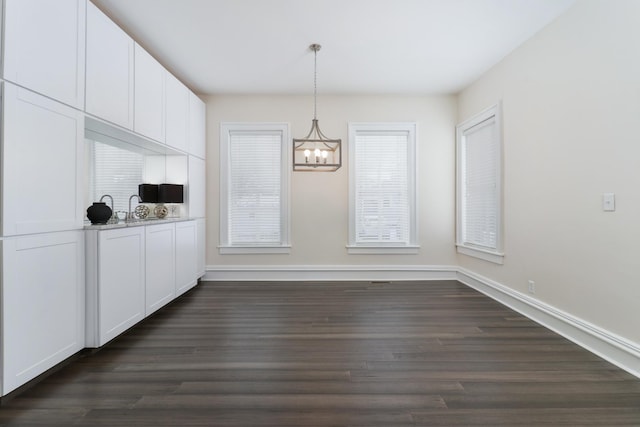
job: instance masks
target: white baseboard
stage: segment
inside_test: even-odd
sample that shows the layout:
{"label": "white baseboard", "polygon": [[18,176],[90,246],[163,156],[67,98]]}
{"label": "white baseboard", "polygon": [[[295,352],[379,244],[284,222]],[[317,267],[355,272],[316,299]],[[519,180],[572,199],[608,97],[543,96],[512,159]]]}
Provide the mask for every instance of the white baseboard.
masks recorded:
{"label": "white baseboard", "polygon": [[457,280],[475,289],[566,338],[635,376],[640,378],[640,345],[626,339],[529,296],[516,291],[504,285],[460,267],[454,266],[386,265],[334,265],[330,266],[304,265],[267,266],[263,265],[208,266],[203,281],[394,281],[427,280]]}
{"label": "white baseboard", "polygon": [[466,269],[458,268],[457,280],[475,289],[575,343],[635,376],[640,378],[640,346],[626,339],[538,300],[530,297],[492,280],[478,275]]}
{"label": "white baseboard", "polygon": [[329,281],[333,280],[346,281],[393,281],[416,280],[457,280],[457,267],[453,266],[387,265],[383,266],[377,265],[334,265],[328,266],[308,265],[267,266],[261,265],[208,266],[203,281]]}

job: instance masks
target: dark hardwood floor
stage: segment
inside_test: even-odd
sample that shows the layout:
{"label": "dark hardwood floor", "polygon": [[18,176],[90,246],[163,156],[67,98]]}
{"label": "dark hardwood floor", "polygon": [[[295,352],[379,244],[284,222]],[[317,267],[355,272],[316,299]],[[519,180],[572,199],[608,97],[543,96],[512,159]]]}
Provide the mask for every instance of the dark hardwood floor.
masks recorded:
{"label": "dark hardwood floor", "polygon": [[361,283],[204,283],[101,349],[75,361],[9,401],[0,408],[0,426],[301,426],[492,426],[539,425],[640,426],[640,380],[458,282],[442,281],[435,282]]}

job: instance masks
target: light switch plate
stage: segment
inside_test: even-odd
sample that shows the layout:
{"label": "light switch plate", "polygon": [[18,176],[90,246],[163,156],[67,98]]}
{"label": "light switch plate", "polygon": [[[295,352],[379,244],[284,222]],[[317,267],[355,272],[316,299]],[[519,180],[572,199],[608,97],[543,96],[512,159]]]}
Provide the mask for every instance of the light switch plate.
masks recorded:
{"label": "light switch plate", "polygon": [[610,212],[615,211],[615,194],[613,193],[603,193],[603,211],[605,211]]}

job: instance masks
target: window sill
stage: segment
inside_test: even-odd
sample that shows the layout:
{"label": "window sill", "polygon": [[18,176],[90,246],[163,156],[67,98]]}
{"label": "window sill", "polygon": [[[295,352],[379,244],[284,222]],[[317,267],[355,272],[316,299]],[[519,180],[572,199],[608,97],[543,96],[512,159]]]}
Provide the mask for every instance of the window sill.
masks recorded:
{"label": "window sill", "polygon": [[290,254],[291,245],[286,245],[284,246],[220,246],[218,247],[220,255],[233,254]]}
{"label": "window sill", "polygon": [[419,253],[420,246],[409,245],[397,246],[362,246],[348,245],[346,246],[348,254],[380,254],[384,255],[389,254],[389,255],[396,254],[415,254]]}
{"label": "window sill", "polygon": [[457,244],[457,251],[458,253],[473,257],[494,263],[496,264],[503,265],[504,253],[490,251]]}

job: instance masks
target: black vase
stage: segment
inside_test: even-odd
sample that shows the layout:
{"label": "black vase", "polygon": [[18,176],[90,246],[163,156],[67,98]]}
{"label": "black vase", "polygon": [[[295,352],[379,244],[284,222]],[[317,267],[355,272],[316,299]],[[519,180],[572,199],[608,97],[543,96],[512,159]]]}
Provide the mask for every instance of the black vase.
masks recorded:
{"label": "black vase", "polygon": [[91,206],[87,208],[87,216],[92,224],[106,224],[112,215],[112,209],[103,202],[94,202]]}

